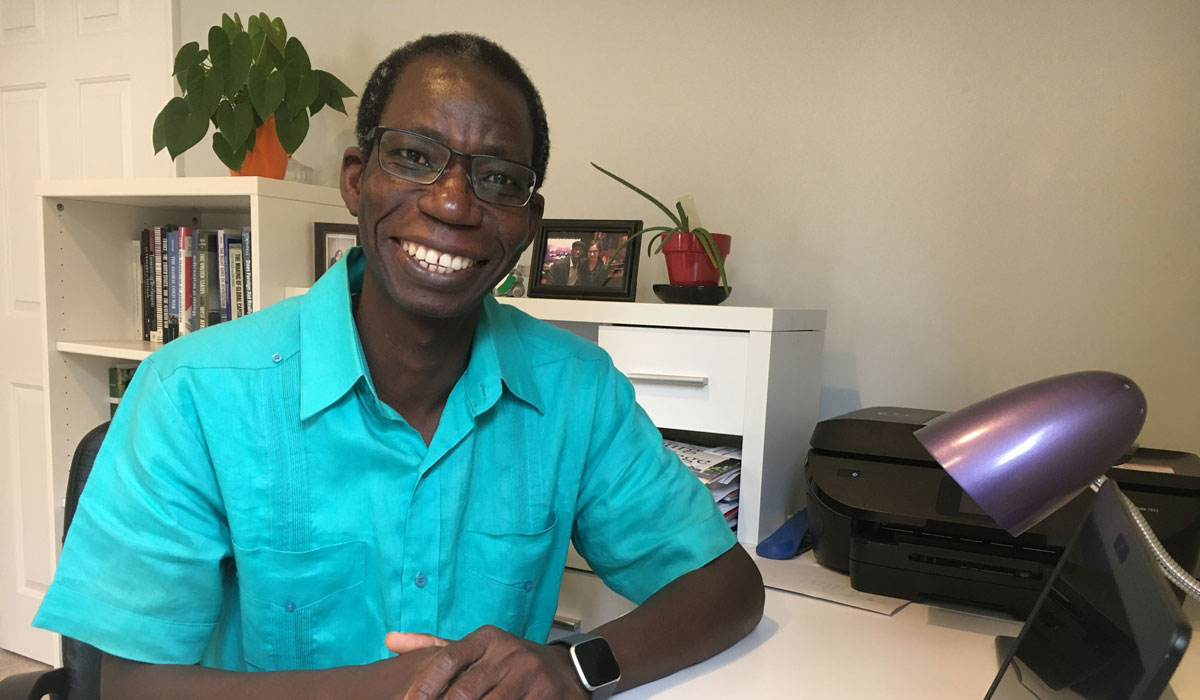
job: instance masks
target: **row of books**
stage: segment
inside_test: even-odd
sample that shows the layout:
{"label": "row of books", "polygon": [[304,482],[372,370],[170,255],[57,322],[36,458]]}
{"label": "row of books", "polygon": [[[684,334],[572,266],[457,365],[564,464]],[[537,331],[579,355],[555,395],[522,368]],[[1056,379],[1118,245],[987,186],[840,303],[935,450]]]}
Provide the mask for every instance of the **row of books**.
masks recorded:
{"label": "row of books", "polygon": [[738,519],[740,488],[740,474],[742,457],[740,447],[710,447],[674,440],[664,440],[664,444],[678,455],[681,460],[709,490],[731,529],[736,530]]}
{"label": "row of books", "polygon": [[143,230],[137,243],[138,266],[138,286],[141,292],[140,314],[143,340],[164,343],[189,332],[248,314],[254,310],[252,278],[251,232],[249,228],[212,230],[164,225]]}

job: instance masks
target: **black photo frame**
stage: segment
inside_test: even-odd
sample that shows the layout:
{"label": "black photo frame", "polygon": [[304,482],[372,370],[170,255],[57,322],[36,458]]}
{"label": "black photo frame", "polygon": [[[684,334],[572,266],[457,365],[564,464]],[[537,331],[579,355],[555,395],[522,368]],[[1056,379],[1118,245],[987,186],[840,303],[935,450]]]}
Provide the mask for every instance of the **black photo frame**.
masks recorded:
{"label": "black photo frame", "polygon": [[[643,226],[640,220],[547,219],[542,222],[533,244],[529,284],[529,297],[546,298],[635,301],[640,243],[636,241],[617,251],[619,247]],[[571,262],[573,249],[582,245],[582,256],[574,266]],[[594,245],[597,265],[594,269],[589,269],[588,262]]]}
{"label": "black photo frame", "polygon": [[314,282],[318,279],[352,247],[359,245],[359,228],[357,223],[346,224],[315,222],[314,227],[315,238],[314,259],[315,264],[314,275]]}

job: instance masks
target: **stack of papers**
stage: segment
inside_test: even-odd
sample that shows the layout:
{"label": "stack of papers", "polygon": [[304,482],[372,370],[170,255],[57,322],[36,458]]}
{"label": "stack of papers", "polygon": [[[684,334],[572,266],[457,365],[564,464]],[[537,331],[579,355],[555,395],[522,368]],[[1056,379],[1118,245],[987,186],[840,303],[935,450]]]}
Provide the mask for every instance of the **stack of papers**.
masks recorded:
{"label": "stack of papers", "polygon": [[739,488],[741,465],[741,449],[736,447],[709,447],[673,440],[665,440],[664,444],[678,455],[680,459],[708,488],[730,527],[735,530],[738,518]]}

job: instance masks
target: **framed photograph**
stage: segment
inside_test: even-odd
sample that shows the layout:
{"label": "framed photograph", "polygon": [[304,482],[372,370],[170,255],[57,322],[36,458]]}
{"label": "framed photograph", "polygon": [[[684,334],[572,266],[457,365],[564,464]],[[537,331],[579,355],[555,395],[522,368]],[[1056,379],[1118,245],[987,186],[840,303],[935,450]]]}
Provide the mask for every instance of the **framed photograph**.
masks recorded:
{"label": "framed photograph", "polygon": [[533,243],[529,297],[634,301],[637,287],[636,282],[640,246],[638,240],[617,251],[631,235],[642,228],[642,222],[637,220],[546,219],[542,221],[539,232]]}
{"label": "framed photograph", "polygon": [[359,229],[357,223],[349,224],[315,222],[314,226],[315,236],[315,248],[314,253],[315,267],[314,282],[322,276],[326,270],[338,261],[353,247],[359,245],[358,237]]}

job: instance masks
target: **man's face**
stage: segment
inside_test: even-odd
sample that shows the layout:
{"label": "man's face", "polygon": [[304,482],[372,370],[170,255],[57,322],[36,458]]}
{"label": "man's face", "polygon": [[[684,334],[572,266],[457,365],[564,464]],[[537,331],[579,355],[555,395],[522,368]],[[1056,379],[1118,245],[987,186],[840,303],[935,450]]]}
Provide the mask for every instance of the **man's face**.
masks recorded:
{"label": "man's face", "polygon": [[572,246],[571,256],[573,263],[578,263],[582,260],[583,254],[583,249],[582,245],[577,244]]}
{"label": "man's face", "polygon": [[[455,155],[438,181],[424,186],[382,172],[374,149],[366,158],[353,147],[343,159],[342,190],[350,211],[358,216],[367,272],[397,305],[417,315],[446,318],[471,312],[501,277],[509,272],[537,229],[543,208],[542,196],[536,194],[528,205],[517,208],[486,203],[477,198],[468,179],[468,163]],[[431,55],[414,61],[397,76],[393,92],[381,115],[380,126],[399,128],[422,134],[463,153],[492,155],[529,166],[532,162],[533,138],[529,112],[519,91],[486,68],[457,59]]]}

